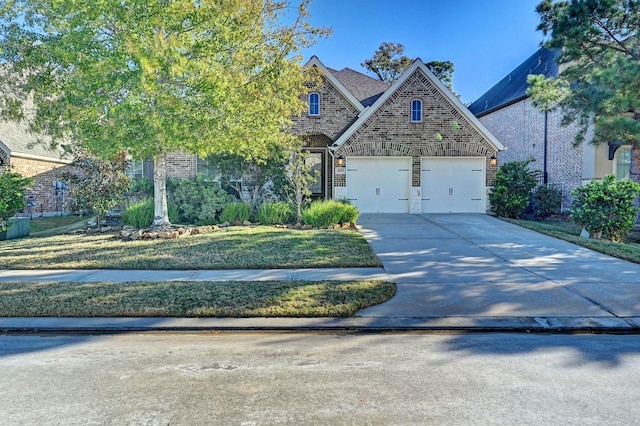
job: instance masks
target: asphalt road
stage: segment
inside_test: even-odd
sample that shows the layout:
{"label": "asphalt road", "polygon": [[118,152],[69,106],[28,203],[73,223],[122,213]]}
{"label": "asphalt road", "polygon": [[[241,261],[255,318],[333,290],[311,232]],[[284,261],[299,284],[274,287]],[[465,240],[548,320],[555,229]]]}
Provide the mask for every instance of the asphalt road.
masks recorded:
{"label": "asphalt road", "polygon": [[5,425],[162,425],[377,424],[393,425],[456,424],[577,424],[640,424],[640,339],[634,335],[447,334],[235,334],[217,333],[213,334],[130,334],[95,336],[0,336],[0,424]]}

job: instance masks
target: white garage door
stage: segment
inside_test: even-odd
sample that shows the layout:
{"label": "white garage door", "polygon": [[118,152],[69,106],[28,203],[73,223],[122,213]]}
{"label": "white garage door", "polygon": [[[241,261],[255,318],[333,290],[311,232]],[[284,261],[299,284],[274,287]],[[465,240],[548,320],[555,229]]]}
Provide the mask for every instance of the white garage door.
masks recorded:
{"label": "white garage door", "polygon": [[472,157],[423,157],[421,171],[422,193],[422,213],[486,213],[485,194],[485,159]]}
{"label": "white garage door", "polygon": [[409,213],[409,205],[411,178],[411,157],[347,157],[347,169],[346,173],[347,193],[348,200],[364,213]]}

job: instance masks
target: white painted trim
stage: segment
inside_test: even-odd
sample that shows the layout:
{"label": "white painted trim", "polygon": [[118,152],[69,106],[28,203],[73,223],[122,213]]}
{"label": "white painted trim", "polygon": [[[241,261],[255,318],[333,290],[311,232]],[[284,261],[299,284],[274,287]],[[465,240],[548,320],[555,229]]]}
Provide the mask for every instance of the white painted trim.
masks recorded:
{"label": "white painted trim", "polygon": [[11,156],[10,158],[21,158],[25,159],[43,161],[61,164],[72,164],[73,160],[62,159],[37,155],[29,154],[22,153],[10,152]]}
{"label": "white painted trim", "polygon": [[349,129],[340,136],[333,145],[331,149],[336,149],[340,147],[380,106],[384,104],[389,97],[398,90],[398,89],[418,68],[458,110],[465,115],[465,116],[481,135],[498,151],[504,150],[504,146],[489,131],[468,109],[426,66],[418,57],[412,64],[408,70],[369,108],[364,111]]}
{"label": "white painted trim", "polygon": [[347,89],[324,65],[315,55],[305,64],[305,67],[311,66],[315,66],[320,69],[323,74],[329,81],[361,114],[365,109],[365,108],[359,100]]}

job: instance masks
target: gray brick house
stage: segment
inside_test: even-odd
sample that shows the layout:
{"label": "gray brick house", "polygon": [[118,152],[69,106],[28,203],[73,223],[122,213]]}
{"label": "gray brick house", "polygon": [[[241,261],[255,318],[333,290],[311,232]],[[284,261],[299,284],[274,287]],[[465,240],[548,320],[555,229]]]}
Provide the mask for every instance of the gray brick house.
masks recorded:
{"label": "gray brick house", "polygon": [[470,105],[469,109],[487,129],[503,143],[506,148],[498,154],[499,163],[535,159],[534,168],[543,172],[542,182],[562,189],[564,198],[564,207],[568,208],[571,204],[570,194],[572,190],[594,179],[598,179],[610,174],[616,175],[618,179],[629,178],[630,146],[603,146],[595,147],[589,143],[593,135],[593,129],[586,133],[586,141],[579,146],[574,146],[574,141],[578,130],[577,125],[561,126],[562,113],[558,111],[545,113],[535,108],[526,93],[528,87],[527,78],[529,74],[541,74],[547,77],[557,77],[559,72],[557,61],[558,51],[541,48]]}

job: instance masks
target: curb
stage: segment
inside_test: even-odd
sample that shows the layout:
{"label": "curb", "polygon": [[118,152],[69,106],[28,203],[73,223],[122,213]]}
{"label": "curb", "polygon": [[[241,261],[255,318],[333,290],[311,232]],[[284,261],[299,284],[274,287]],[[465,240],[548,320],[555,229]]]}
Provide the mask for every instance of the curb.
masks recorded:
{"label": "curb", "polygon": [[640,317],[619,318],[613,317],[359,317],[337,318],[150,318],[0,318],[0,332],[5,334],[50,333],[99,334],[137,332],[271,332],[407,332],[411,331],[426,332],[504,332],[531,333],[611,333],[640,334]]}

